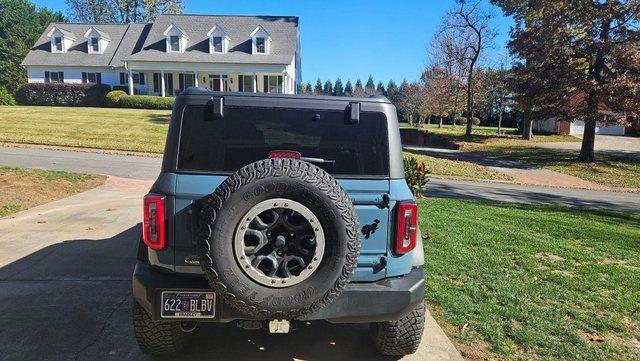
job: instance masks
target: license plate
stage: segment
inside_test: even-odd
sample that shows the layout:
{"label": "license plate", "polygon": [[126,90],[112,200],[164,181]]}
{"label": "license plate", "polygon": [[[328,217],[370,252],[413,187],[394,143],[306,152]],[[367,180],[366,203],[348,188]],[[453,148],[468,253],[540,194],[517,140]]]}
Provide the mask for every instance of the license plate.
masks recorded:
{"label": "license plate", "polygon": [[161,318],[211,318],[215,317],[215,304],[216,298],[214,292],[187,292],[163,291],[161,295],[161,303],[162,307]]}

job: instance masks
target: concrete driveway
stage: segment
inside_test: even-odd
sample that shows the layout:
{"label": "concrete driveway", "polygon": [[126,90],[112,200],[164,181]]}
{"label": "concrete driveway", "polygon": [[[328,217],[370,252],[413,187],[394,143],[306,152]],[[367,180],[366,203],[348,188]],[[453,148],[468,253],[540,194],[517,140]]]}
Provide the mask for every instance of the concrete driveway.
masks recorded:
{"label": "concrete driveway", "polygon": [[[101,360],[105,359],[122,360],[147,359],[139,350],[134,340],[131,319],[130,279],[134,266],[137,241],[140,233],[139,224],[141,197],[149,188],[151,182],[119,179],[111,177],[104,186],[28,210],[0,220],[0,304],[4,310],[0,314],[0,360]],[[321,322],[295,324],[293,332],[287,335],[271,335],[263,331],[245,331],[232,325],[204,325],[194,335],[192,341],[181,359],[196,360],[212,359],[233,360],[271,359],[278,360],[368,360],[385,359],[376,354],[364,325],[333,325]],[[420,350],[405,360],[463,360],[433,319],[429,315]]]}
{"label": "concrete driveway", "polygon": [[[634,157],[640,159],[640,138],[623,136],[601,135],[596,135],[594,147],[595,151],[607,154],[616,155],[624,155]],[[581,142],[557,142],[555,143],[535,143],[536,146],[544,148],[556,149],[575,150],[580,150],[581,146]]]}

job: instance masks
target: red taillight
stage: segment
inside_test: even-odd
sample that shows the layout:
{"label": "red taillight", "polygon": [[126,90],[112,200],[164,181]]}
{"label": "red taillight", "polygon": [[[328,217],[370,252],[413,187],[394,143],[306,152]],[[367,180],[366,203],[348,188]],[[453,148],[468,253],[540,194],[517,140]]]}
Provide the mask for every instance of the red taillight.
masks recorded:
{"label": "red taillight", "polygon": [[301,154],[300,152],[292,151],[272,151],[268,153],[268,158],[288,158],[299,159],[301,158]]}
{"label": "red taillight", "polygon": [[144,197],[143,216],[143,242],[149,247],[156,250],[164,248],[166,244],[165,199],[167,198],[163,195],[155,194],[148,194]]}
{"label": "red taillight", "polygon": [[395,251],[396,254],[405,254],[413,250],[416,244],[417,222],[417,213],[418,211],[417,204],[413,202],[399,202],[396,207],[397,211],[396,218],[396,228]]}

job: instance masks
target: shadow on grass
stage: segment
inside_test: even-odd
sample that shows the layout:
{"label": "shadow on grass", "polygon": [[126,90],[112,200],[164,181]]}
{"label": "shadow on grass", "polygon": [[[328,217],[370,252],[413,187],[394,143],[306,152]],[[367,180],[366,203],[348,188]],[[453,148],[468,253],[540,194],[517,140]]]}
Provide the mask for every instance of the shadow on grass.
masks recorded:
{"label": "shadow on grass", "polygon": [[155,114],[151,114],[146,118],[151,122],[157,124],[169,124],[169,123],[171,116],[170,114],[165,114],[153,113]]}

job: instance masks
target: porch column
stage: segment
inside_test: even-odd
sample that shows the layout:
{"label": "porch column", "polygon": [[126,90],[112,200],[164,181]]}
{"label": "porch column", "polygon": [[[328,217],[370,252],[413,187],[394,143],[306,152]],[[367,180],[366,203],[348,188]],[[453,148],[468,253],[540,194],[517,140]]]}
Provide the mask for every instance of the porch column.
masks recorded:
{"label": "porch column", "polygon": [[194,71],[194,86],[198,87],[198,71]]}
{"label": "porch column", "polygon": [[165,97],[165,80],[164,71],[162,70],[161,69],[160,73],[161,97]]}
{"label": "porch column", "polygon": [[253,91],[254,93],[257,92],[257,75],[258,74],[254,73],[253,78]]}
{"label": "porch column", "polygon": [[133,79],[131,70],[128,70],[128,83],[129,95],[133,95],[134,94],[134,90]]}
{"label": "porch column", "polygon": [[283,73],[283,77],[282,88],[282,94],[286,94],[286,86],[287,78],[288,78],[286,73]]}

